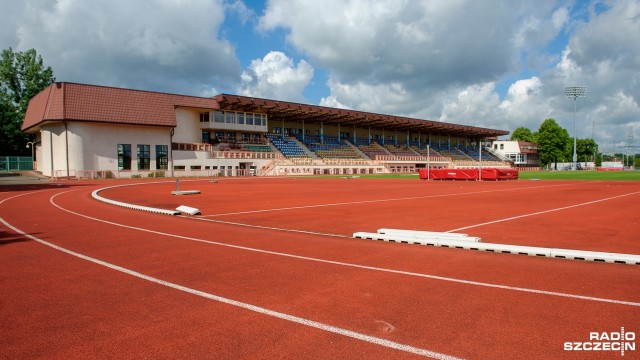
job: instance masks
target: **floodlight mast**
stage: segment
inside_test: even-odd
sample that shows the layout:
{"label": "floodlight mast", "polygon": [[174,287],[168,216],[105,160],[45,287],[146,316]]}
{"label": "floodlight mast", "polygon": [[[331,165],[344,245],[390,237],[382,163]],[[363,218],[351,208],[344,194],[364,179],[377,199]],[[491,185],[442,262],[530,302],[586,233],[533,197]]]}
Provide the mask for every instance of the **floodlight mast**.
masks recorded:
{"label": "floodlight mast", "polygon": [[577,151],[576,142],[577,144],[576,137],[576,108],[577,98],[582,97],[586,97],[587,90],[585,86],[566,86],[565,89],[565,95],[570,99],[574,99],[574,130],[573,159],[573,170],[577,170]]}

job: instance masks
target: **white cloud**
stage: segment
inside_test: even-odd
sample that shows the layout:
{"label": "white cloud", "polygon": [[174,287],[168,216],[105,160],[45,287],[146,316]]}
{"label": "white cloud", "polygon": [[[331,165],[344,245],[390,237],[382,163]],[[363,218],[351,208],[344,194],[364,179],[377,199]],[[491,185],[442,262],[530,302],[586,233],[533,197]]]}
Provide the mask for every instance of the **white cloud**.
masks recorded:
{"label": "white cloud", "polygon": [[177,0],[160,0],[141,2],[132,2],[121,0],[97,0],[93,1],[71,0],[46,1],[26,0],[21,10],[15,9],[15,17],[19,19],[16,33],[17,49],[35,48],[52,68],[58,80],[133,87],[145,89],[196,94],[211,88],[213,84],[219,85],[237,81],[240,70],[234,47],[227,41],[215,36],[224,19],[224,8],[222,0],[197,0],[187,3]]}
{"label": "white cloud", "polygon": [[[589,96],[580,103],[578,115],[583,127],[604,115],[608,122],[626,125],[640,118],[637,108],[640,95],[640,47],[634,38],[640,31],[640,1],[596,1],[590,4],[587,14],[573,2],[555,1],[475,1],[461,0],[444,2],[351,0],[343,1],[271,0],[260,22],[262,31],[284,30],[289,45],[309,57],[311,64],[328,70],[330,94],[322,97],[321,104],[392,114],[402,115],[511,130],[524,125],[535,132],[545,118],[553,117],[568,130],[572,126],[573,107],[562,91],[566,85],[580,84],[589,86]],[[600,138],[621,137],[622,133],[612,128],[600,130]],[[506,79],[513,79],[502,99],[495,86]],[[570,39],[562,54],[552,53],[566,35]],[[591,133],[581,129],[577,135],[585,137]],[[594,110],[608,108],[608,113]],[[615,135],[606,134],[610,129]]]}
{"label": "white cloud", "polygon": [[243,72],[241,78],[242,80],[237,92],[242,95],[299,102],[304,102],[303,92],[313,77],[313,67],[301,59],[295,67],[293,60],[287,57],[283,52],[273,51],[266,55],[263,59],[257,59],[252,61],[248,69]]}

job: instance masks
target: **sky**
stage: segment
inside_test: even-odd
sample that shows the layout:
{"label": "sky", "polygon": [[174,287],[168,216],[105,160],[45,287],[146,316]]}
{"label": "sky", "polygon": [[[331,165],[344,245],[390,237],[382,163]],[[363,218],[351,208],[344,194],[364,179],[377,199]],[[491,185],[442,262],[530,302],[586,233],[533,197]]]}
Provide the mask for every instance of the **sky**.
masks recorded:
{"label": "sky", "polygon": [[[523,126],[536,132],[544,119],[551,118],[578,138],[594,138],[604,152],[626,152],[640,144],[640,0],[421,0],[144,0],[0,0],[2,11],[0,27],[0,49],[23,51],[34,48],[53,69],[56,80],[208,97],[221,93],[259,97],[511,131]],[[587,96],[574,101],[564,96],[566,86],[587,86]]]}

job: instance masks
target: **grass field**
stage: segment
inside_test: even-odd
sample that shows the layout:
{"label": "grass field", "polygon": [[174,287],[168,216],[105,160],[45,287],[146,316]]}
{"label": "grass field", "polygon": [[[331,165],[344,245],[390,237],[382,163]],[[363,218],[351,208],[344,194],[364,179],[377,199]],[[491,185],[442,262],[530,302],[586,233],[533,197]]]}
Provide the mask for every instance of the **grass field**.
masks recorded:
{"label": "grass field", "polygon": [[[560,171],[532,171],[528,172],[519,172],[519,178],[525,180],[537,179],[542,180],[623,180],[640,181],[640,171]],[[373,175],[355,175],[352,177],[369,178],[405,179],[416,179],[419,174],[375,174]],[[334,176],[325,176],[328,177],[336,177]]]}
{"label": "grass field", "polygon": [[557,180],[633,180],[637,181],[640,180],[640,171],[538,171],[534,172],[519,172],[519,179],[534,179]]}

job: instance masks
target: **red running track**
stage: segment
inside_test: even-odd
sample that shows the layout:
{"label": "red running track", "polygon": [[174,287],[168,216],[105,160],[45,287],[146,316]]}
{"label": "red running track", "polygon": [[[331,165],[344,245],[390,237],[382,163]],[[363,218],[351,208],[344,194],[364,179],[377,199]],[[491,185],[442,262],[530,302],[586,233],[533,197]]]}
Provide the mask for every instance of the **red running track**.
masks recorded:
{"label": "red running track", "polygon": [[[639,208],[640,184],[636,182],[539,182],[459,183],[410,180],[328,179],[299,179],[287,178],[181,182],[181,189],[200,189],[202,195],[170,196],[174,183],[136,185],[103,190],[100,195],[143,205],[173,208],[182,204],[201,208],[202,217],[175,217],[135,211],[97,202],[89,196],[93,190],[124,182],[66,182],[59,186],[0,188],[0,260],[2,264],[0,312],[3,323],[0,344],[5,358],[363,358],[412,358],[418,356],[472,358],[596,358],[620,356],[620,352],[582,352],[562,350],[565,342],[589,341],[589,332],[627,331],[637,333],[640,316],[640,266],[572,261],[358,240],[349,237],[354,231],[374,231],[381,227],[444,231],[467,227],[463,232],[482,237],[483,241],[640,254],[634,228]],[[637,357],[637,351],[627,351],[625,358]]]}

